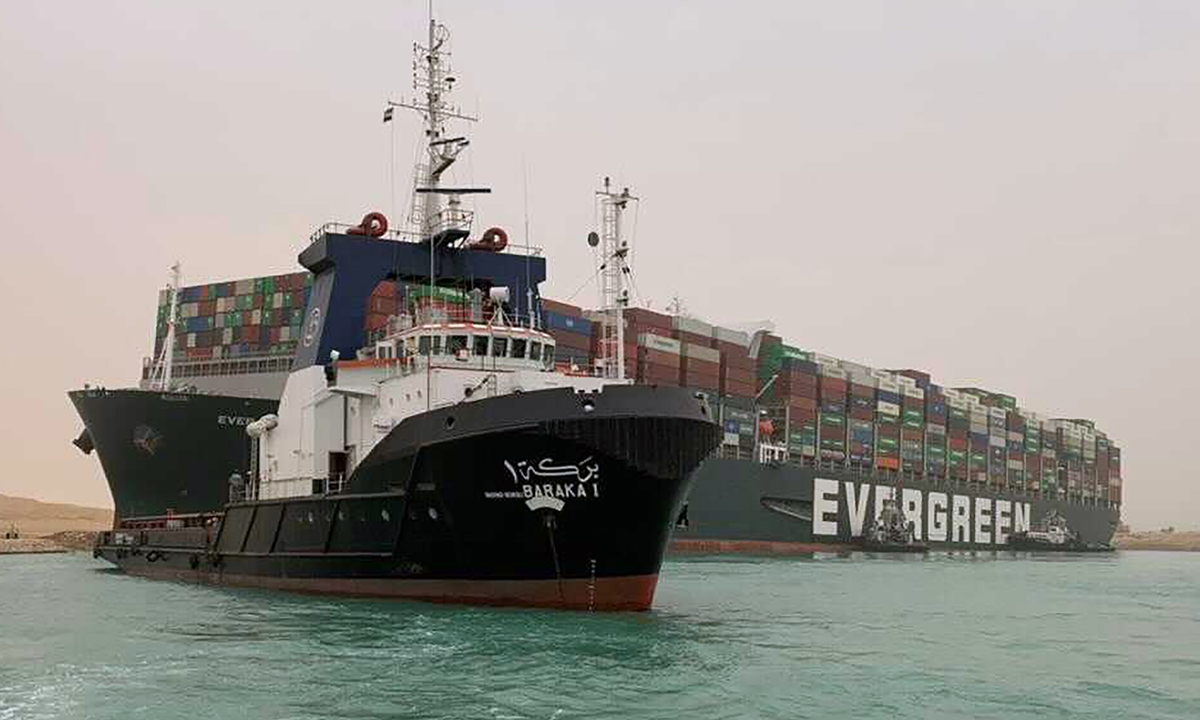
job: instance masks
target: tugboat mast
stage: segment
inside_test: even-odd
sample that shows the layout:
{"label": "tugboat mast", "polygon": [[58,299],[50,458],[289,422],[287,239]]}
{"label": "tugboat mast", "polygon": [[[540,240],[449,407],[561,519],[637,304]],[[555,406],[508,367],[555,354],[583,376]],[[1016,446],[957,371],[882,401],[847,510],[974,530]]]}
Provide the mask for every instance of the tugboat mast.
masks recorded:
{"label": "tugboat mast", "polygon": [[619,193],[612,191],[610,178],[605,177],[603,190],[595,192],[600,206],[601,231],[598,239],[589,238],[593,245],[600,245],[599,266],[602,322],[599,340],[597,365],[601,377],[621,380],[625,379],[625,359],[623,311],[628,304],[628,290],[625,286],[625,278],[631,272],[628,264],[629,246],[622,238],[622,216],[630,201],[638,200],[626,187]]}

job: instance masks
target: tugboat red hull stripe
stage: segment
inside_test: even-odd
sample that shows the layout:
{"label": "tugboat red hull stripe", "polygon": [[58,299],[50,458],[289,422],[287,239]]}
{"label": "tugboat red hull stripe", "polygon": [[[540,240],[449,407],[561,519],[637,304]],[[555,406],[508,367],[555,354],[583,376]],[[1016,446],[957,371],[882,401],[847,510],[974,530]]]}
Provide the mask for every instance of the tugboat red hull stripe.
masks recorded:
{"label": "tugboat red hull stripe", "polygon": [[138,564],[125,565],[128,574],[152,578],[184,581],[236,587],[252,587],[314,594],[365,597],[410,599],[430,602],[608,611],[642,611],[650,609],[658,578],[656,574],[589,579],[537,580],[476,580],[305,578],[218,574]]}

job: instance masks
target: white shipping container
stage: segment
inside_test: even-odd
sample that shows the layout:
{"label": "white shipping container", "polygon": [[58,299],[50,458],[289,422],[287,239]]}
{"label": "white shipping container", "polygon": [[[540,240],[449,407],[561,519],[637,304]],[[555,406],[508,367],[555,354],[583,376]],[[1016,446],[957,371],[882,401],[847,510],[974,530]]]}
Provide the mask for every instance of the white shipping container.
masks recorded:
{"label": "white shipping container", "polygon": [[693,318],[674,316],[672,319],[672,327],[677,330],[692,333],[706,337],[712,337],[714,329],[712,325]]}
{"label": "white shipping container", "polygon": [[899,394],[900,390],[899,384],[892,379],[880,378],[877,382],[877,390],[888,392]]}
{"label": "white shipping container", "polygon": [[187,318],[199,316],[198,309],[198,302],[192,302],[190,303],[184,303],[180,308],[182,311],[182,317]]}
{"label": "white shipping container", "polygon": [[222,331],[222,344],[228,345],[233,343],[233,328],[224,328]]}
{"label": "white shipping container", "polygon": [[947,394],[947,405],[952,408],[964,411],[968,409],[967,402],[960,397],[951,398]]}
{"label": "white shipping container", "polygon": [[1023,460],[1019,460],[1009,459],[1007,462],[1008,469],[1013,470],[1024,470],[1024,464]]}
{"label": "white shipping container", "polygon": [[285,325],[280,328],[280,341],[287,341],[291,339],[291,327],[286,325]]}
{"label": "white shipping container", "polygon": [[714,326],[713,329],[712,337],[722,341],[736,344],[749,349],[751,342],[750,335],[745,332]]}
{"label": "white shipping container", "polygon": [[878,382],[876,378],[869,374],[860,373],[852,371],[850,374],[850,380],[852,383],[867,387],[876,387]]}
{"label": "white shipping container", "polygon": [[219,345],[217,345],[212,347],[212,355],[213,359],[220,359],[222,355],[222,347]]}
{"label": "white shipping container", "polygon": [[1007,414],[1003,408],[995,407],[988,408],[989,415],[993,421],[998,421],[1003,424],[1006,420]]}
{"label": "white shipping container", "polygon": [[902,387],[916,388],[917,384],[916,380],[907,376],[903,375],[896,375],[896,380]]}
{"label": "white shipping container", "polygon": [[196,345],[196,333],[188,333],[186,340],[186,346],[189,348],[194,348]]}
{"label": "white shipping container", "polygon": [[993,447],[1006,447],[1006,440],[1003,436],[989,435],[989,445]]}
{"label": "white shipping container", "polygon": [[905,387],[903,394],[907,397],[919,399],[924,399],[924,391],[921,389],[914,386],[912,387]]}
{"label": "white shipping container", "polygon": [[709,362],[720,363],[720,352],[719,350],[698,345],[691,343],[681,344],[681,352],[684,357],[692,358]]}
{"label": "white shipping container", "polygon": [[839,367],[841,362],[838,358],[820,353],[815,353],[814,351],[813,356],[814,362],[824,365]]}
{"label": "white shipping container", "polygon": [[238,295],[242,295],[253,294],[254,290],[254,279],[239,280],[235,284],[235,293]]}
{"label": "white shipping container", "polygon": [[895,375],[885,370],[876,369],[872,369],[870,374],[879,379],[895,383]]}
{"label": "white shipping container", "polygon": [[852,376],[857,375],[870,375],[871,368],[857,363],[842,360],[840,366]]}
{"label": "white shipping container", "polygon": [[947,399],[948,401],[952,399],[956,400],[960,399],[962,394],[957,390],[950,388],[943,388],[943,394]]}
{"label": "white shipping container", "polygon": [[897,404],[884,401],[877,401],[877,410],[879,413],[895,417],[901,416],[901,406]]}
{"label": "white shipping container", "polygon": [[639,346],[654,350],[676,354],[680,354],[681,350],[681,346],[680,341],[673,339],[650,333],[644,333],[637,336],[637,343]]}
{"label": "white shipping container", "polygon": [[845,380],[848,378],[847,373],[839,367],[826,365],[820,365],[818,368],[818,372],[821,376]]}
{"label": "white shipping container", "polygon": [[272,309],[278,309],[282,308],[283,304],[283,293],[278,292],[273,294],[272,299]]}
{"label": "white shipping container", "polygon": [[258,325],[262,324],[262,311],[259,309],[254,309],[251,314],[251,325]]}

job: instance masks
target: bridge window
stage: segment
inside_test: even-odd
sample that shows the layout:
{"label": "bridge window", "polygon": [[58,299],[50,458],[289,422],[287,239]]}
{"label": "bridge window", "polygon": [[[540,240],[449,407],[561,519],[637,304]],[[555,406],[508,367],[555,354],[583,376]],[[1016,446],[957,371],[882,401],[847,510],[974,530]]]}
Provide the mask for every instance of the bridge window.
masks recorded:
{"label": "bridge window", "polygon": [[473,341],[473,350],[472,354],[478,356],[488,356],[488,336],[484,335],[475,335]]}
{"label": "bridge window", "polygon": [[418,352],[420,356],[427,356],[430,354],[431,340],[430,336],[426,335],[419,336],[418,345]]}
{"label": "bridge window", "polygon": [[507,357],[507,338],[500,337],[492,338],[492,357]]}
{"label": "bridge window", "polygon": [[512,341],[512,351],[511,356],[515,359],[523,359],[525,358],[528,341],[521,338],[514,338]]}
{"label": "bridge window", "polygon": [[432,336],[432,354],[436,356],[442,354],[443,337],[439,335]]}
{"label": "bridge window", "polygon": [[447,338],[447,354],[453,355],[457,355],[459,352],[464,351],[468,348],[468,337],[465,335],[454,335]]}
{"label": "bridge window", "polygon": [[528,356],[532,361],[540,361],[541,359],[542,344],[538,342],[530,342]]}

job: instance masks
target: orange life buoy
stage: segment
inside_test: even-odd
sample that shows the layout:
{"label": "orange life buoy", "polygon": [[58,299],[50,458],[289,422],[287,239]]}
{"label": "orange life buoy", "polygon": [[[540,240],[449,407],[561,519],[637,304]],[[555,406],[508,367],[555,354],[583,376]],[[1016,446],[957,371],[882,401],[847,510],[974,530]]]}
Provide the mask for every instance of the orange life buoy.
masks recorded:
{"label": "orange life buoy", "polygon": [[366,214],[359,225],[348,229],[346,234],[353,235],[360,235],[374,237],[381,237],[388,231],[388,222],[386,216],[377,211],[373,211]]}
{"label": "orange life buoy", "polygon": [[506,231],[499,227],[491,227],[483,233],[479,241],[472,243],[469,247],[472,249],[500,252],[507,246],[508,238]]}

